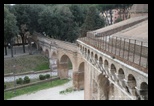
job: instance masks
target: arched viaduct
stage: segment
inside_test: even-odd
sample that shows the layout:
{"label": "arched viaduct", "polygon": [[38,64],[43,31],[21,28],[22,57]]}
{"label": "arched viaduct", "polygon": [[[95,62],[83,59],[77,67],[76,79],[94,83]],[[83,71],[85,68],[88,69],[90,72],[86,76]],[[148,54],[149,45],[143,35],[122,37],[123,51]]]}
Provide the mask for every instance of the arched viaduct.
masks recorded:
{"label": "arched viaduct", "polygon": [[[69,69],[69,62],[73,63],[72,64],[73,82],[74,89],[81,90],[79,89],[84,89],[84,98],[88,100],[110,100],[114,99],[121,100],[148,100],[148,65],[142,66],[142,62],[136,65],[135,60],[129,56],[140,56],[139,60],[148,61],[148,47],[141,47],[140,51],[144,52],[144,48],[146,53],[142,53],[135,51],[137,47],[131,51],[130,47],[132,42],[124,42],[125,46],[128,43],[128,51],[123,49],[122,53],[124,57],[120,57],[121,52],[121,48],[118,47],[118,41],[116,37],[116,41],[112,36],[106,39],[108,45],[104,42],[105,40],[101,40],[104,36],[108,36],[124,30],[129,28],[130,29],[135,27],[138,28],[139,24],[147,20],[147,17],[138,17],[140,18],[135,18],[127,20],[122,23],[118,23],[110,26],[103,29],[99,29],[92,32],[87,32],[87,37],[78,39],[76,44],[66,42],[54,39],[48,38],[36,33],[34,35],[35,42],[37,46],[37,49],[42,50],[42,53],[49,58],[50,64],[52,68],[52,63],[51,59],[56,61],[57,65],[58,74],[61,79],[64,79],[69,77],[68,73]],[[125,59],[125,54],[125,50],[129,57]],[[120,40],[120,47],[123,45]],[[113,40],[115,40],[116,42],[114,44]],[[110,45],[111,38],[112,40]],[[132,48],[134,47],[136,46],[132,46]]]}

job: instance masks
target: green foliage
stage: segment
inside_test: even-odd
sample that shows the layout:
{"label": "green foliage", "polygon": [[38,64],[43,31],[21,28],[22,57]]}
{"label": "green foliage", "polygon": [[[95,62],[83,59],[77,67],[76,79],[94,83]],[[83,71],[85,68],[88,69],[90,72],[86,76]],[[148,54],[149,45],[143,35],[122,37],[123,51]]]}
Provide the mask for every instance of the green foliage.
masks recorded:
{"label": "green foliage", "polygon": [[17,85],[18,84],[22,84],[23,82],[23,80],[24,79],[20,78],[16,80]]}
{"label": "green foliage", "polygon": [[[34,31],[41,33],[45,32],[48,36],[53,38],[62,40],[64,41],[75,42],[75,41],[83,30],[84,33],[92,28],[88,29],[85,27],[88,26],[86,21],[85,20],[87,16],[86,14],[91,6],[94,8],[95,8],[99,5],[97,4],[53,4],[17,4],[15,5],[8,8],[10,8],[17,18],[17,24],[20,30],[20,35],[24,36],[24,33],[29,30],[32,33]],[[102,27],[102,18],[101,21],[99,15],[98,17],[99,12],[97,10],[97,14],[95,18],[92,14],[91,16],[93,20],[89,21],[90,22],[89,24],[90,26],[88,27],[95,26],[95,28],[94,29]],[[95,21],[96,25],[90,25],[94,20],[96,20]],[[27,28],[22,28],[23,25],[27,26],[25,27]],[[81,26],[85,26],[84,28]]]}
{"label": "green foliage", "polygon": [[37,71],[42,70],[49,69],[49,62],[45,62],[43,63],[38,65],[32,70]]}
{"label": "green foliage", "polygon": [[42,80],[44,80],[46,78],[45,75],[39,75],[39,79]]}
{"label": "green foliage", "polygon": [[4,82],[4,89],[6,89],[6,84]]}
{"label": "green foliage", "polygon": [[66,79],[68,80],[62,80],[58,79],[60,80],[56,80],[43,83],[39,84],[26,87],[18,89],[17,88],[15,95],[12,91],[8,91],[4,92],[4,98],[5,100],[10,98],[24,94],[31,93],[35,91],[35,92],[40,90],[49,88],[64,84],[68,82],[70,80]]}
{"label": "green foliage", "polygon": [[26,77],[25,75],[23,83],[26,84],[26,83],[30,83],[30,79],[27,75]]}
{"label": "green foliage", "polygon": [[72,87],[70,87],[66,89],[59,92],[61,94],[65,94],[70,93],[74,91]]}
{"label": "green foliage", "polygon": [[26,56],[22,56],[10,59],[4,60],[4,74],[7,74],[12,72],[11,68],[10,70],[11,66],[13,66],[15,62],[16,64],[16,73],[20,73],[32,71],[32,70],[35,71],[41,71],[47,69],[49,69],[49,63],[48,59],[41,55],[24,55]]}
{"label": "green foliage", "polygon": [[45,77],[46,79],[50,78],[50,74],[46,74]]}
{"label": "green foliage", "polygon": [[18,27],[16,25],[17,21],[16,20],[16,16],[15,18],[14,14],[10,13],[10,12],[5,6],[4,9],[4,41],[6,42],[10,42],[11,38],[12,38],[18,34]]}
{"label": "green foliage", "polygon": [[81,30],[81,34],[82,36],[86,36],[86,32],[93,30],[95,30],[99,28],[104,27],[104,21],[99,15],[99,14],[98,10],[94,7],[90,7],[88,12],[86,16],[86,18],[83,25],[82,24]]}

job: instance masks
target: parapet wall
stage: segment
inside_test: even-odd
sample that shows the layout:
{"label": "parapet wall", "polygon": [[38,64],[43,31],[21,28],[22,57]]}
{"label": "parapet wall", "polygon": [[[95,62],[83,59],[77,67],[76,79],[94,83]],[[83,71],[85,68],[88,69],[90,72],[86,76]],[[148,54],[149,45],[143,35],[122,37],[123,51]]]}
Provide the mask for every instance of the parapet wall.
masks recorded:
{"label": "parapet wall", "polygon": [[103,28],[93,31],[87,32],[87,37],[101,37],[111,35],[118,32],[130,27],[135,25],[139,23],[148,19],[148,16],[141,16],[143,17],[139,17],[131,18],[127,20],[120,22],[116,24],[114,24],[110,26]]}

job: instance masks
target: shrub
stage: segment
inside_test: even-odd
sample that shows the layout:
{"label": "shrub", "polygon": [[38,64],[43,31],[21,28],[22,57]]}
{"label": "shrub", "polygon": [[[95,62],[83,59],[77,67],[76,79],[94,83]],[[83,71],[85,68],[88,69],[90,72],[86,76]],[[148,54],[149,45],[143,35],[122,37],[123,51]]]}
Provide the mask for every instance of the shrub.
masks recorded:
{"label": "shrub", "polygon": [[22,84],[23,82],[23,80],[24,79],[20,78],[16,80],[17,85],[18,84]]}
{"label": "shrub", "polygon": [[50,78],[50,74],[46,74],[45,77],[45,78],[49,79],[47,78]]}
{"label": "shrub", "polygon": [[6,89],[6,84],[4,82],[4,89]]}
{"label": "shrub", "polygon": [[30,82],[30,78],[27,76],[25,76],[24,79],[24,83],[29,83]]}
{"label": "shrub", "polygon": [[39,79],[42,80],[46,79],[45,78],[45,76],[43,75],[39,75]]}

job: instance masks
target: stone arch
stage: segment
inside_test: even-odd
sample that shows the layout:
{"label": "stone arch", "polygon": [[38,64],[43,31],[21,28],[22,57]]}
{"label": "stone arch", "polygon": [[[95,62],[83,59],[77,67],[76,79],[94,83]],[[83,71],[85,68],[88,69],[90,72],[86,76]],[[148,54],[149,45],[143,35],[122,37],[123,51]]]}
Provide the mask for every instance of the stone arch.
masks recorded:
{"label": "stone arch", "polygon": [[47,48],[45,51],[45,56],[49,58],[49,50]]}
{"label": "stone arch", "polygon": [[79,64],[78,71],[79,72],[74,73],[76,77],[75,82],[78,82],[76,83],[75,83],[75,87],[79,90],[85,89],[84,88],[84,74],[85,68],[85,64],[86,63],[82,62]]}
{"label": "stone arch", "polygon": [[104,68],[107,74],[109,75],[109,69],[108,71],[109,65],[109,64],[107,60],[105,60],[104,63]]}
{"label": "stone arch", "polygon": [[71,58],[65,54],[61,56],[59,63],[59,68],[58,66],[59,70],[58,68],[60,78],[63,79],[72,78],[72,70],[70,69],[73,69],[73,64]]}
{"label": "stone arch", "polygon": [[51,58],[49,59],[50,63],[50,67],[52,70],[53,71],[57,71],[57,57],[58,59],[56,52],[54,50],[51,55]]}
{"label": "stone arch", "polygon": [[[102,69],[103,61],[103,60],[101,56],[99,58],[99,67],[102,72],[103,72],[103,67]],[[104,74],[105,74],[105,73],[104,72]]]}
{"label": "stone arch", "polygon": [[84,62],[80,63],[78,70],[80,72],[84,72]]}
{"label": "stone arch", "polygon": [[[126,88],[129,90],[127,90],[128,92],[129,93],[134,96],[137,96],[136,93],[137,95],[136,91],[135,86],[136,88],[136,81],[135,77],[131,74],[129,74],[128,77],[128,79]],[[128,87],[129,88],[127,88],[127,87]]]}
{"label": "stone arch", "polygon": [[116,68],[114,64],[111,64],[111,68],[110,71],[111,75],[111,79],[115,81],[116,79],[115,72],[116,74]]}
{"label": "stone arch", "polygon": [[95,64],[93,64],[97,66],[98,60],[98,56],[99,55],[95,54]]}
{"label": "stone arch", "polygon": [[84,47],[83,45],[82,50],[84,53]]}
{"label": "stone arch", "polygon": [[146,82],[142,82],[140,86],[140,95],[142,100],[148,100],[148,84]]}
{"label": "stone arch", "polygon": [[112,75],[116,73],[116,68],[114,64],[111,64],[111,70],[110,71]]}
{"label": "stone arch", "polygon": [[102,72],[99,76],[98,74],[98,93],[99,91],[98,95],[98,99],[101,100],[108,100],[109,98],[109,91],[110,85],[109,87],[109,82],[108,78],[105,77],[105,74],[104,76]]}
{"label": "stone arch", "polygon": [[105,70],[109,71],[108,70],[108,68],[109,64],[107,60],[104,61],[104,66]]}
{"label": "stone arch", "polygon": [[90,50],[88,48],[88,60],[90,56]]}
{"label": "stone arch", "polygon": [[81,52],[82,49],[82,45],[79,45],[80,49]]}
{"label": "stone arch", "polygon": [[51,55],[52,60],[53,59],[57,59],[57,54],[54,50]]}
{"label": "stone arch", "polygon": [[118,71],[117,78],[118,76],[118,81],[120,85],[120,86],[125,88],[124,80],[125,78],[125,74],[122,68],[121,67]]}
{"label": "stone arch", "polygon": [[90,58],[92,65],[94,61],[93,62],[93,57],[94,53],[92,52],[91,51]]}
{"label": "stone arch", "polygon": [[39,46],[38,50],[39,50],[42,55],[44,53],[43,48],[42,46]]}
{"label": "stone arch", "polygon": [[85,55],[87,52],[87,48],[85,48]]}

